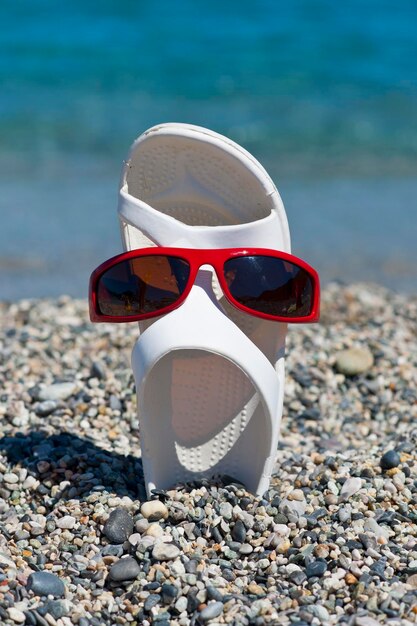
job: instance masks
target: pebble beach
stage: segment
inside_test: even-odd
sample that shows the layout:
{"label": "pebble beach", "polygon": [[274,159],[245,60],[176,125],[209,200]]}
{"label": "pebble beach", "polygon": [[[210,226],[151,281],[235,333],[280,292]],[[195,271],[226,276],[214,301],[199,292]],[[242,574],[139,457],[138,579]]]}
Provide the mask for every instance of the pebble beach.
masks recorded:
{"label": "pebble beach", "polygon": [[60,626],[112,626],[118,624],[172,626],[240,626],[287,625],[406,626],[417,622],[417,297],[394,293],[376,285],[329,285],[323,290],[321,323],[288,328],[285,403],[277,460],[270,489],[258,498],[227,476],[155,492],[151,501],[146,497],[140,458],[140,437],[130,353],[138,332],[135,324],[107,325],[89,323],[86,301],[65,298],[0,303],[0,623],[5,625]]}

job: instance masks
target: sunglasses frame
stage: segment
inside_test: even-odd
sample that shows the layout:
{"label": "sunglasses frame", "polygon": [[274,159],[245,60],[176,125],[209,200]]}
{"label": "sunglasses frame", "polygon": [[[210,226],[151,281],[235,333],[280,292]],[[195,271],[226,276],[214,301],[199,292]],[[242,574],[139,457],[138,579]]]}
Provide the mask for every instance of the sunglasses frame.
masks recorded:
{"label": "sunglasses frame", "polygon": [[[215,271],[224,296],[232,306],[253,316],[277,322],[292,323],[310,323],[319,321],[320,297],[320,285],[318,273],[311,266],[301,259],[291,254],[275,250],[262,248],[252,248],[198,249],[165,247],[161,246],[131,250],[115,256],[107,260],[95,269],[91,275],[89,287],[89,306],[90,318],[92,322],[100,322],[117,323],[141,321],[147,319],[164,315],[180,307],[189,294],[194,284],[199,269],[204,265],[210,265]],[[117,316],[107,315],[100,312],[97,297],[98,283],[102,275],[109,269],[121,262],[147,256],[174,256],[187,262],[190,267],[190,273],[185,290],[174,303],[156,311],[128,316]],[[307,272],[312,281],[313,293],[311,312],[308,316],[290,318],[281,316],[275,316],[248,308],[235,300],[229,291],[223,272],[224,263],[228,260],[239,257],[253,256],[251,255],[268,256],[280,259],[296,265]]]}

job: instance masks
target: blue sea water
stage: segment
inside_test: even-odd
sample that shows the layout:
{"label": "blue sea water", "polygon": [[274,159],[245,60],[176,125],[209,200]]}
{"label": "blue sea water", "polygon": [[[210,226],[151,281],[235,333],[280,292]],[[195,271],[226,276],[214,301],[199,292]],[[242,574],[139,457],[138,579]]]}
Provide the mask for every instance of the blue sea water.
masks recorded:
{"label": "blue sea water", "polygon": [[203,125],[230,136],[256,155],[270,171],[284,199],[292,232],[293,250],[317,267],[324,280],[373,280],[397,289],[417,292],[417,5],[414,1],[354,0],[344,4],[330,0],[245,0],[221,2],[126,0],[5,0],[0,5],[0,299],[11,299],[62,294],[86,296],[89,273],[99,262],[121,250],[116,213],[117,187],[121,164],[133,139],[147,128],[163,121],[180,121]]}

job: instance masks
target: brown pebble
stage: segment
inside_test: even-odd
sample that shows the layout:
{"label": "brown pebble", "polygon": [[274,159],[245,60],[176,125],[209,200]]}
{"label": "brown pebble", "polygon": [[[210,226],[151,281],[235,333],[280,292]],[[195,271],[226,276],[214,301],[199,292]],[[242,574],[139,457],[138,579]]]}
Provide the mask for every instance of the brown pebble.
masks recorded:
{"label": "brown pebble", "polygon": [[351,585],[357,584],[358,580],[352,573],[347,573],[345,577],[345,580],[346,584]]}
{"label": "brown pebble", "polygon": [[320,465],[324,462],[325,458],[323,455],[314,452],[314,453],[311,454],[311,459],[315,465]]}
{"label": "brown pebble", "polygon": [[252,582],[248,585],[247,590],[247,592],[254,595],[265,595],[265,591],[261,586],[254,582]]}
{"label": "brown pebble", "polygon": [[315,547],[314,552],[315,556],[316,556],[320,558],[327,558],[329,555],[330,551],[329,547],[325,544],[319,544]]}

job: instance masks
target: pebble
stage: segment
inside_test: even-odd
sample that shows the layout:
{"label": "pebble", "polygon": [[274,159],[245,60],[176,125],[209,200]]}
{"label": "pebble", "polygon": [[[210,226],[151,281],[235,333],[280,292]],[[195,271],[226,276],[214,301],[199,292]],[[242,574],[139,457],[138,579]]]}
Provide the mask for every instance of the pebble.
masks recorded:
{"label": "pebble", "polygon": [[27,620],[26,619],[25,613],[13,607],[11,607],[7,609],[8,618],[9,617],[13,622],[18,623],[23,623]]}
{"label": "pebble", "polygon": [[28,578],[26,587],[36,595],[44,596],[49,595],[56,597],[65,596],[65,586],[62,580],[55,574],[44,571],[40,571],[31,574]]}
{"label": "pebble", "polygon": [[158,500],[151,500],[142,504],[141,509],[141,514],[150,522],[168,518],[168,510],[165,504]]}
{"label": "pebble", "polygon": [[139,563],[132,557],[126,557],[120,559],[110,567],[109,576],[112,581],[121,582],[131,580],[136,578],[139,574],[141,570]]}
{"label": "pebble", "polygon": [[162,599],[165,604],[168,604],[172,602],[177,598],[178,594],[178,588],[174,585],[166,583],[162,585],[161,589],[161,593]]}
{"label": "pebble", "polygon": [[363,615],[361,616],[356,616],[355,619],[355,623],[354,621],[355,626],[381,626],[381,622],[378,620],[371,617],[367,615]]}
{"label": "pebble", "polygon": [[40,390],[38,395],[38,399],[42,401],[56,401],[65,400],[75,393],[77,387],[75,383],[67,382],[62,383],[57,383],[47,386]]}
{"label": "pebble", "polygon": [[350,348],[339,352],[336,356],[336,368],[338,371],[346,376],[353,376],[364,373],[372,367],[373,363],[373,354],[366,348]]}
{"label": "pebble", "polygon": [[361,489],[362,485],[362,479],[358,477],[350,477],[344,483],[340,492],[339,499],[342,502],[347,500]]}
{"label": "pebble", "polygon": [[15,484],[19,482],[19,478],[16,474],[12,473],[5,473],[3,477],[4,481],[10,484]]}
{"label": "pebble", "polygon": [[110,513],[109,517],[105,523],[103,529],[103,533],[112,544],[121,544],[128,539],[133,532],[134,528],[134,522],[133,518],[125,508],[117,508]]}
{"label": "pebble", "polygon": [[46,400],[44,401],[39,403],[35,410],[37,415],[41,417],[46,417],[53,413],[57,408],[58,406],[57,402],[54,400]]}
{"label": "pebble", "polygon": [[198,619],[203,622],[206,622],[215,618],[219,616],[223,613],[223,603],[219,601],[215,601],[208,604],[199,614]]}
{"label": "pebble", "polygon": [[327,570],[327,565],[325,561],[316,560],[307,565],[305,572],[307,577],[307,578],[316,577],[321,577]]}
{"label": "pebble", "polygon": [[417,589],[417,574],[412,574],[412,575],[408,577],[406,581],[408,585],[409,585],[415,589]]}
{"label": "pebble", "polygon": [[57,528],[66,529],[73,529],[77,523],[77,519],[74,517],[70,515],[65,515],[65,516],[57,520],[56,519],[56,524]]}
{"label": "pebble", "polygon": [[381,458],[380,465],[383,470],[387,470],[398,467],[401,461],[400,456],[395,450],[390,450],[385,452]]}
{"label": "pebble", "polygon": [[244,543],[245,541],[247,532],[244,524],[243,521],[238,519],[235,523],[235,524],[232,530],[231,535],[234,540],[240,543]]}
{"label": "pebble", "polygon": [[164,561],[172,560],[176,558],[180,555],[180,549],[175,545],[171,543],[157,542],[154,547],[152,553],[152,557],[157,560]]}

